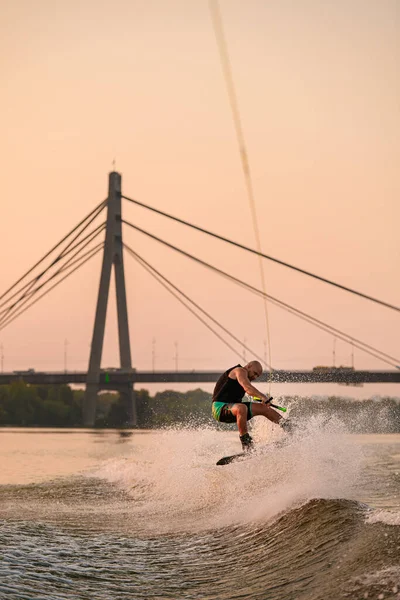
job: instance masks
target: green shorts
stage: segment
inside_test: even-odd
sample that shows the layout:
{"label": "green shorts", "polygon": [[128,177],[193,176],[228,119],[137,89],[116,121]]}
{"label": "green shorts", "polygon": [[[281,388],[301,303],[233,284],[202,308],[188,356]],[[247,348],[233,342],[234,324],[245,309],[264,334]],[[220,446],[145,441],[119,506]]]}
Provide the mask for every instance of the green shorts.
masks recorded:
{"label": "green shorts", "polygon": [[[232,414],[231,409],[235,403],[213,402],[212,405],[212,414],[215,420],[219,422],[228,423],[235,423],[237,419],[235,415]],[[247,421],[253,418],[251,407],[251,402],[242,402],[247,408]]]}

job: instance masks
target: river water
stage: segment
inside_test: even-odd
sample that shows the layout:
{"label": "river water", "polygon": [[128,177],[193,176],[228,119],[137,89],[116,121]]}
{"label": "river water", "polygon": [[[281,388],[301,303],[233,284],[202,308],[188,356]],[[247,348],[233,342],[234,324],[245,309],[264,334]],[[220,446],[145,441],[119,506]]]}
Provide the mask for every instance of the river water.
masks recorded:
{"label": "river water", "polygon": [[[303,425],[286,445],[273,444],[261,456],[222,467],[214,465],[220,457],[240,451],[237,432],[198,428],[132,432],[47,429],[0,429],[0,599],[125,599],[261,600],[400,599],[400,435],[352,435],[339,420],[316,418]],[[255,418],[252,434],[260,445],[286,435],[261,418]]]}

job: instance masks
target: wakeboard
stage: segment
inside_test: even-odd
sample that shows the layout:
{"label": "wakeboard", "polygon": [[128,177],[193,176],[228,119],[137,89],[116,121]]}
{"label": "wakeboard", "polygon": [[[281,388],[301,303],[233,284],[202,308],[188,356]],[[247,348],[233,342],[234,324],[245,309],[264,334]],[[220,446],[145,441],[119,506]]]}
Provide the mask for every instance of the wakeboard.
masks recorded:
{"label": "wakeboard", "polygon": [[234,462],[239,461],[245,460],[261,456],[271,452],[272,451],[287,445],[289,440],[285,435],[285,439],[280,440],[263,445],[257,447],[253,450],[241,452],[233,455],[223,457],[217,461],[216,465],[220,466],[230,464]]}
{"label": "wakeboard", "polygon": [[250,458],[253,453],[251,452],[242,452],[240,453],[223,457],[217,461],[216,465],[220,465],[218,466],[229,464],[241,458]]}

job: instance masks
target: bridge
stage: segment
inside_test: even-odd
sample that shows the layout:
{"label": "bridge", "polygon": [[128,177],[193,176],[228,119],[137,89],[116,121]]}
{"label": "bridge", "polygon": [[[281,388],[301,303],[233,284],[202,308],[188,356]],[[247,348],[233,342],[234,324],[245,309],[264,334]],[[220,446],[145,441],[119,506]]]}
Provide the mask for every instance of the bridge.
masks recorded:
{"label": "bridge", "polygon": [[[121,187],[122,176],[114,171],[109,174],[109,186],[107,199],[102,202],[41,260],[0,297],[0,330],[7,326],[39,299],[79,268],[99,252],[103,250],[103,259],[99,285],[88,371],[39,372],[32,369],[17,372],[0,374],[0,386],[22,380],[29,384],[74,384],[86,386],[84,405],[84,425],[94,426],[98,390],[117,390],[126,406],[127,424],[136,426],[136,407],[132,386],[145,383],[214,383],[220,375],[221,371],[138,371],[132,367],[124,268],[124,250],[131,256],[203,323],[228,347],[241,358],[243,349],[248,351],[252,357],[264,362],[256,353],[151,265],[134,250],[122,242],[122,225],[130,227],[197,262],[285,310],[312,325],[389,365],[391,370],[381,371],[375,370],[357,371],[350,367],[316,367],[312,371],[296,370],[280,370],[268,365],[269,371],[263,377],[277,383],[339,383],[349,385],[357,385],[365,383],[400,383],[400,360],[358,339],[231,275],[122,218],[122,199],[137,204],[148,210],[236,247],[320,281],[378,304],[388,309],[400,312],[400,308],[285,262],[142,203],[122,194]],[[120,360],[120,369],[101,369],[101,364],[111,273],[113,267],[115,272]],[[58,255],[50,260],[50,264],[27,282],[22,284],[23,280],[61,245]],[[82,234],[107,207],[107,219],[87,234]],[[93,245],[94,240],[105,230],[104,242]],[[49,288],[48,284],[58,277],[58,281]],[[232,344],[240,345],[240,353]],[[83,249],[90,245],[89,250],[83,253]],[[47,291],[34,298],[47,287]],[[229,343],[225,336],[230,336]]]}
{"label": "bridge", "polygon": [[[400,308],[389,303],[320,276],[188,222],[122,194],[122,179],[120,174],[114,171],[109,174],[108,196],[67,235],[22,277],[0,296],[0,330],[9,325],[21,314],[99,252],[104,252],[99,284],[88,370],[76,372],[39,372],[33,369],[9,373],[0,373],[0,386],[22,380],[29,384],[77,384],[86,386],[83,418],[85,426],[94,426],[98,390],[118,390],[125,405],[128,425],[136,426],[136,409],[133,385],[145,383],[214,383],[220,375],[221,371],[139,371],[132,367],[124,267],[124,250],[173,295],[223,343],[241,359],[244,350],[264,364],[264,359],[226,328],[123,241],[122,225],[129,227],[196,262],[273,304],[331,335],[389,365],[390,370],[356,370],[350,367],[318,367],[312,370],[278,370],[267,364],[270,373],[264,373],[264,381],[268,379],[277,383],[338,383],[352,385],[367,383],[400,383],[399,359],[279,299],[212,265],[153,234],[122,218],[122,200],[132,203],[237,248],[321,282],[380,305],[385,309],[400,312]],[[117,305],[120,369],[101,369],[106,316],[112,268],[114,268]],[[107,220],[96,227],[92,224],[101,214],[107,208]],[[51,261],[47,267],[41,266],[39,273],[22,283],[45,260]],[[92,244],[102,232],[105,232],[104,242]],[[48,259],[57,250],[58,254]],[[89,233],[83,234],[90,227]]]}

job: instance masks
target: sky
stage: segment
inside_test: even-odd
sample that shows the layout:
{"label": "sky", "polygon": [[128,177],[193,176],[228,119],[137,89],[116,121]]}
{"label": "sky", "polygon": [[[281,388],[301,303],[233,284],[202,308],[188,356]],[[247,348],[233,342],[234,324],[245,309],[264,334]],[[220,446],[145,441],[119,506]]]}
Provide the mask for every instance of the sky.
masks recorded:
{"label": "sky", "polygon": [[[2,94],[0,99],[2,187],[0,232],[1,270],[0,291],[6,290],[101,201],[107,197],[108,174],[114,167],[121,174],[123,194],[249,246],[257,247],[235,130],[207,0],[17,0],[3,0],[0,6],[0,39]],[[220,0],[220,8],[253,182],[262,250],[277,258],[399,306],[400,138],[400,0],[296,1]],[[27,368],[83,370],[87,368],[102,257],[98,255],[0,333],[4,371]],[[125,256],[132,362],[136,369],[176,369],[176,353],[179,369],[225,369],[252,356],[232,352],[159,285],[129,256]],[[126,226],[123,240],[262,357],[267,337],[263,301]],[[400,323],[399,314],[264,260],[266,292],[397,357]],[[124,218],[257,287],[261,287],[258,258],[123,201]],[[270,358],[274,368],[306,368],[333,364],[333,337],[269,304]],[[102,365],[119,366],[114,287],[111,285]],[[319,386],[355,394],[398,393],[398,386],[365,386],[362,391],[334,386]],[[387,365],[355,349],[355,368],[385,369]],[[338,339],[336,343],[336,364],[351,365],[351,347]],[[318,387],[305,385],[297,393],[315,392]]]}

